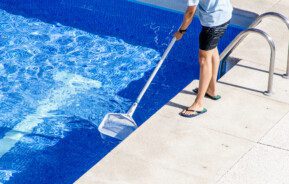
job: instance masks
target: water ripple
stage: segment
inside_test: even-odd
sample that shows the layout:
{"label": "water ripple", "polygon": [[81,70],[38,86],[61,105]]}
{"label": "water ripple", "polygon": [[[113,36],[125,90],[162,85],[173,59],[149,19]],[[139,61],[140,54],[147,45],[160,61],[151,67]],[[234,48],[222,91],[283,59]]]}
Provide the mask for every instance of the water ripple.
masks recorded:
{"label": "water ripple", "polygon": [[[17,131],[28,130],[21,138],[20,143],[29,149],[40,150],[54,145],[70,131],[85,126],[77,123],[72,124],[68,117],[75,117],[87,120],[98,125],[103,117],[107,112],[123,112],[127,111],[132,102],[118,95],[118,92],[125,88],[133,81],[142,78],[144,73],[152,69],[160,56],[158,52],[152,49],[129,44],[119,38],[111,37],[102,37],[59,24],[48,24],[35,19],[28,19],[20,16],[12,15],[0,9],[0,101],[0,127],[11,129],[17,129]],[[0,170],[0,182],[7,180],[16,172],[9,170]],[[30,119],[34,121],[35,127],[31,128]],[[67,89],[74,89],[78,93],[65,90]],[[47,105],[52,103],[58,105],[51,107]],[[12,155],[18,147],[15,145]],[[54,111],[48,113],[47,108]],[[103,87],[98,86],[99,82]]]}

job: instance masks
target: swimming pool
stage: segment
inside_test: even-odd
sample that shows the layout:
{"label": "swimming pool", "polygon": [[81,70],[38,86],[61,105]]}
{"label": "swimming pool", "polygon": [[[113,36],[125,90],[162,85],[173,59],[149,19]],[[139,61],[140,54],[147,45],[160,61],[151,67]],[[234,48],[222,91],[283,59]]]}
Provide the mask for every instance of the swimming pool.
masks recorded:
{"label": "swimming pool", "polygon": [[[72,183],[116,146],[119,142],[113,140],[105,141],[100,138],[97,127],[104,115],[108,112],[126,112],[140,91],[156,63],[170,41],[174,32],[178,27],[182,19],[182,15],[177,13],[158,9],[124,0],[86,0],[82,1],[70,0],[1,0],[0,5],[0,154],[0,183]],[[141,103],[134,116],[136,121],[140,125],[190,82],[198,77],[199,72],[197,59],[198,35],[201,26],[196,18],[184,38],[176,44]],[[220,51],[242,30],[237,27],[230,27],[220,45]]]}

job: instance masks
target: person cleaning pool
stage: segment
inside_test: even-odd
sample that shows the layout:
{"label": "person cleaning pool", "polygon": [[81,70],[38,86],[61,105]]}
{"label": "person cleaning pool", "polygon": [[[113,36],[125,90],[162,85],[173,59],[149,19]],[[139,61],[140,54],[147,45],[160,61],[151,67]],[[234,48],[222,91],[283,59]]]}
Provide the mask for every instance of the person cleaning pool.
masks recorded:
{"label": "person cleaning pool", "polygon": [[197,95],[197,96],[193,104],[189,107],[183,110],[179,115],[186,117],[193,117],[202,114],[208,111],[204,106],[203,100],[205,96],[213,100],[218,100],[222,97],[217,94],[216,86],[217,82],[217,78],[220,60],[219,53],[217,47],[219,41],[225,32],[228,26],[231,19],[232,15],[233,8],[230,0],[188,0],[188,6],[186,11],[184,17],[182,24],[180,28],[175,34],[176,39],[180,40],[187,29],[191,23],[196,11],[198,15],[202,26],[202,30],[199,36],[199,56],[200,72],[199,87],[193,90]]}

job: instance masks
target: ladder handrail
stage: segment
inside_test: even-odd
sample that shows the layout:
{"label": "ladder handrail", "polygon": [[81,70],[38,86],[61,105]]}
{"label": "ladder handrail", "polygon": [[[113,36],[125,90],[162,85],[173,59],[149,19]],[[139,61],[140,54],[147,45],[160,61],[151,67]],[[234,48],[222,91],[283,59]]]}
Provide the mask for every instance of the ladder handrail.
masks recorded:
{"label": "ladder handrail", "polygon": [[[283,21],[286,25],[288,29],[289,32],[289,19],[283,15],[279,13],[275,12],[267,12],[265,13],[264,13],[257,17],[255,21],[248,27],[250,28],[254,28],[259,25],[264,18],[270,17],[274,17],[278,18]],[[287,67],[286,74],[283,75],[283,77],[289,79],[289,45],[288,43],[288,47],[287,62]]]}
{"label": "ladder handrail", "polygon": [[269,95],[273,94],[272,93],[273,80],[275,63],[275,59],[276,53],[275,44],[272,38],[265,32],[261,30],[254,28],[248,28],[248,29],[243,31],[227,46],[225,50],[221,53],[220,58],[221,61],[225,58],[229,56],[242,41],[249,33],[256,33],[260,35],[266,39],[269,45],[271,50],[270,59],[270,63],[269,74],[267,91],[264,92],[264,94]]}

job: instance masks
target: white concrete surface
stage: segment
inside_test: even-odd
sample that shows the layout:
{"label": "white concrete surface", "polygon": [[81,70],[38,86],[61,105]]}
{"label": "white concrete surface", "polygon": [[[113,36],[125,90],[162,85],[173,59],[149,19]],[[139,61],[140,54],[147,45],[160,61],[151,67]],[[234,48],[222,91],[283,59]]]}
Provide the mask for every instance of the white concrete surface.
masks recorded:
{"label": "white concrete surface", "polygon": [[[276,61],[275,65],[276,69],[282,70],[286,69],[288,49],[289,31],[285,24],[280,20],[276,18],[267,18],[256,27],[263,30],[270,35],[273,39],[275,43],[276,47]],[[251,34],[240,44],[236,51],[232,56],[242,59],[247,60],[254,63],[260,64],[265,66],[269,66],[270,51],[270,47],[266,41],[263,37],[259,35]],[[259,46],[262,45],[262,47]]]}
{"label": "white concrete surface", "polygon": [[[76,183],[83,184],[148,184],[208,184],[212,183],[225,184],[289,184],[289,81],[279,76],[285,72],[289,34],[284,25],[273,19],[268,19],[260,24],[258,28],[262,29],[272,35],[276,43],[277,57],[273,88],[275,93],[271,96],[266,96],[261,93],[267,89],[269,54],[269,48],[266,42],[257,35],[249,35],[232,56],[241,60],[240,62],[221,78],[219,85],[219,93],[223,96],[220,101],[205,100],[206,107],[209,111],[201,116],[191,119],[180,117],[178,113],[193,102],[194,96],[191,90],[198,85],[198,81],[192,82],[131,135],[103,159],[79,179]],[[289,16],[289,0],[231,0],[236,8],[259,14],[268,11],[277,11]],[[179,9],[181,0],[138,0],[141,1],[154,2],[167,8],[173,7],[174,1],[178,4],[175,9]]]}
{"label": "white concrete surface", "polygon": [[[243,153],[252,148],[253,143],[246,140],[233,137],[197,126],[181,121],[168,118],[154,116],[150,122],[148,122],[122,144],[115,149],[112,154],[115,155],[103,159],[103,164],[96,165],[88,174],[83,183],[102,183],[104,177],[106,183],[172,183],[170,184],[181,183],[185,184],[190,182],[197,183],[210,183],[218,179],[233,165],[235,160],[241,157]],[[128,144],[134,149],[127,149]],[[202,145],[198,144],[202,141]],[[148,130],[151,133],[147,134]]]}
{"label": "white concrete surface", "polygon": [[289,184],[289,156],[288,151],[285,151],[262,145],[258,145],[249,152],[235,165],[233,167],[217,184]]}
{"label": "white concrete surface", "polygon": [[234,7],[240,9],[245,10],[250,12],[254,12],[258,14],[260,14],[269,11],[273,6],[277,4],[280,0],[246,0],[231,0],[232,4],[233,2]]}
{"label": "white concrete surface", "polygon": [[279,148],[289,151],[289,112],[285,117],[278,122],[267,134],[267,135],[262,138],[260,142],[263,144],[268,145]]}
{"label": "white concrete surface", "polygon": [[[261,139],[266,132],[279,121],[281,117],[285,116],[289,110],[289,104],[283,103],[272,99],[264,100],[265,95],[261,94],[259,96],[255,94],[250,94],[228,85],[219,84],[219,93],[223,95],[220,103],[206,99],[206,107],[209,113],[199,117],[194,120],[177,116],[173,117],[175,119],[179,121],[190,122],[194,121],[194,123],[206,128],[214,130],[256,142]],[[172,116],[179,113],[182,109],[171,105],[172,104],[178,104],[183,106],[187,106],[191,105],[195,97],[193,94],[186,94],[189,92],[196,87],[197,87],[198,81],[194,81],[174,98],[156,114],[172,118]]]}
{"label": "white concrete surface", "polygon": [[268,73],[269,67],[249,61],[241,60],[238,64],[231,69],[226,75],[222,77],[220,81],[221,83],[229,86],[233,86],[236,90],[256,95],[265,98],[275,100],[280,102],[289,104],[289,79],[284,79],[281,75],[285,73],[285,69],[281,70],[275,69],[275,74],[273,78],[273,94],[268,97],[263,94],[267,89],[268,85],[268,79],[269,75]]}

